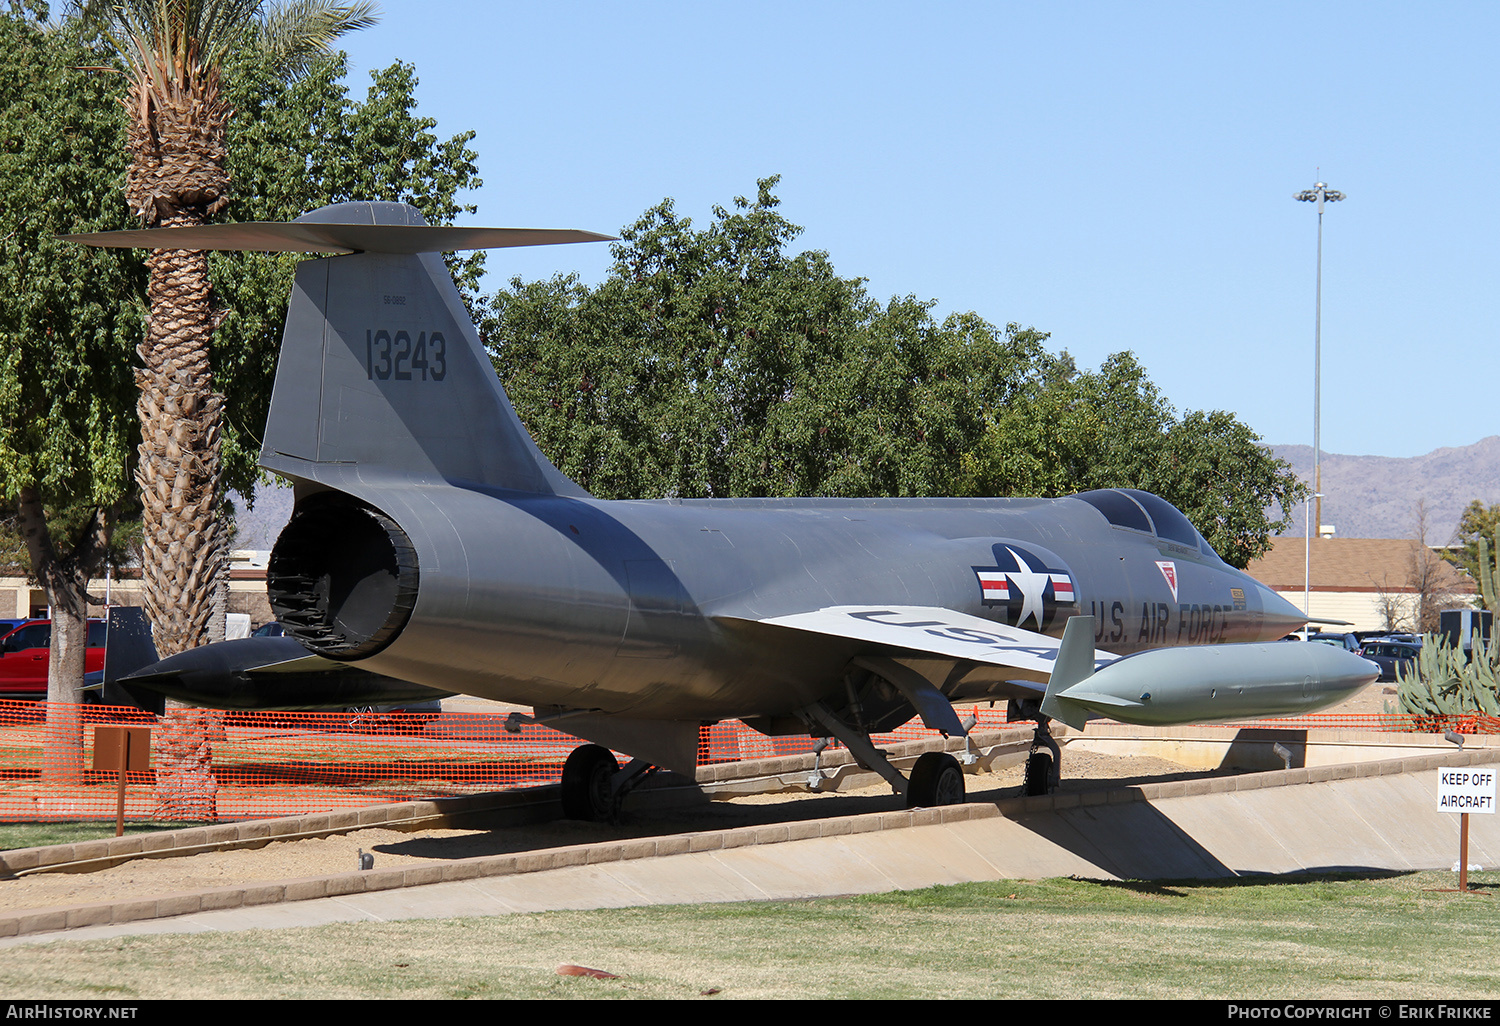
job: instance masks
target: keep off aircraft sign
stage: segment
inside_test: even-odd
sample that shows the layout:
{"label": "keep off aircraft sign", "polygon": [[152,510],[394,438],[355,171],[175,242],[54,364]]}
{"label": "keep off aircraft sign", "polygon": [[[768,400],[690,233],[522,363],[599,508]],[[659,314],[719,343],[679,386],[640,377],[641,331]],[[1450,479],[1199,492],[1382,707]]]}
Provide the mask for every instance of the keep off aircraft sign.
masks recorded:
{"label": "keep off aircraft sign", "polygon": [[1453,768],[1439,770],[1438,811],[1452,813],[1496,813],[1496,773],[1494,769]]}

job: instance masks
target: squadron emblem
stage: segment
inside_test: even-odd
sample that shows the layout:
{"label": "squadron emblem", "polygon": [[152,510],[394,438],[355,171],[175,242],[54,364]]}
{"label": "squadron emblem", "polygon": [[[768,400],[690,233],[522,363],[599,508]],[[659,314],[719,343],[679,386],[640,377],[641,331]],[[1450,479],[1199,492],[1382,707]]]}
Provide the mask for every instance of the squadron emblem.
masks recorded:
{"label": "squadron emblem", "polygon": [[1178,601],[1178,582],[1175,561],[1155,561],[1170,589],[1174,602]]}

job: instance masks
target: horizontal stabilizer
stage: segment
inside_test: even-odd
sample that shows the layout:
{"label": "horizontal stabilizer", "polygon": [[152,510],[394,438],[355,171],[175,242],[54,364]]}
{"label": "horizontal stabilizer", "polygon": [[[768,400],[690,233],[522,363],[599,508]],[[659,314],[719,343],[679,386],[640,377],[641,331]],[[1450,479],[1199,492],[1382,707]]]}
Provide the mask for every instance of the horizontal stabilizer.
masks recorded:
{"label": "horizontal stabilizer", "polygon": [[250,637],[187,650],[126,677],[120,683],[191,704],[223,709],[263,709],[286,710],[340,709],[370,705],[406,705],[433,702],[450,693],[310,655],[293,637]]}
{"label": "horizontal stabilizer", "polygon": [[396,224],[297,222],[250,222],[67,235],[66,240],[97,247],[123,248],[348,254],[356,252],[410,254],[606,241],[614,237],[581,230],[461,227]]}
{"label": "horizontal stabilizer", "polygon": [[[299,657],[259,664],[251,664],[238,667],[238,671],[247,675],[274,674],[346,673],[350,668],[348,663],[336,661],[312,654],[304,654]],[[152,666],[132,674],[129,678],[132,682],[147,683],[156,680],[178,677],[181,671],[174,669],[159,670]]]}

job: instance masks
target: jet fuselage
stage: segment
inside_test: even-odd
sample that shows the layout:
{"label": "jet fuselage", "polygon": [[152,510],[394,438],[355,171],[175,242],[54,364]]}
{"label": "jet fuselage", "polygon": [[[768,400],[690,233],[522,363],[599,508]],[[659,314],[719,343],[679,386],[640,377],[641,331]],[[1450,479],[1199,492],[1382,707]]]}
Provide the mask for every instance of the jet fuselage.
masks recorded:
{"label": "jet fuselage", "polygon": [[[878,623],[884,606],[937,607],[1057,637],[1070,615],[1092,615],[1097,647],[1120,655],[1155,647],[1273,640],[1303,622],[1299,612],[1243,573],[1224,564],[1193,531],[1193,546],[1113,523],[1084,499],[779,499],[612,501],[440,485],[406,487],[386,493],[377,487],[359,489],[409,539],[417,570],[410,616],[377,650],[357,656],[363,669],[427,685],[510,701],[653,718],[713,720],[736,716],[784,714],[837,692],[850,661],[872,647],[851,639],[766,630],[757,621],[832,606],[864,606]],[[354,504],[334,493],[317,497],[346,507],[326,516],[337,532],[294,520],[286,535],[317,555],[318,565],[272,559],[272,602],[286,579],[334,578],[329,591],[341,594],[339,544],[368,548],[368,540],[345,530]],[[962,692],[969,697],[1013,695],[1002,681],[1025,675],[990,666],[974,668]]]}

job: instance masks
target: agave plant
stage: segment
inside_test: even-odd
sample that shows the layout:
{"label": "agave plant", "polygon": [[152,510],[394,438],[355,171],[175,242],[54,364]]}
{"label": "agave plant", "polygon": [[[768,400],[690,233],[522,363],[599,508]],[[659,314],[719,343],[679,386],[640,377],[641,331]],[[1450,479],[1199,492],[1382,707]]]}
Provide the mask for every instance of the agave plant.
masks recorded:
{"label": "agave plant", "polygon": [[1420,655],[1410,665],[1398,667],[1397,692],[1402,711],[1420,717],[1436,717],[1480,714],[1500,718],[1500,635],[1493,636],[1487,646],[1476,633],[1472,658],[1459,647],[1451,645],[1444,636],[1429,634],[1424,636]]}

